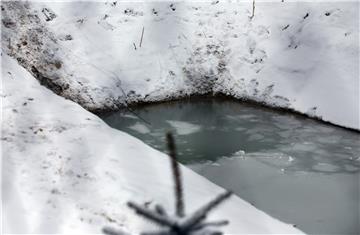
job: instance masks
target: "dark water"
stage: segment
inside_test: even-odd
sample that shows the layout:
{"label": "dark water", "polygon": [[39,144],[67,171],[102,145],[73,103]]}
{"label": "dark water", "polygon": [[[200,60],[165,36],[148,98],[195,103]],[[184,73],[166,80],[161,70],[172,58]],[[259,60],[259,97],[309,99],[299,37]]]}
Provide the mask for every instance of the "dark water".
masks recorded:
{"label": "dark water", "polygon": [[204,99],[204,100],[181,101],[152,105],[135,109],[140,116],[152,124],[147,125],[130,112],[118,112],[104,115],[102,118],[111,126],[129,133],[155,148],[165,152],[164,132],[172,130],[176,138],[180,161],[211,181],[225,188],[229,189],[258,208],[287,223],[295,224],[306,233],[315,234],[360,234],[360,134],[293,115],[275,112],[227,100]]}

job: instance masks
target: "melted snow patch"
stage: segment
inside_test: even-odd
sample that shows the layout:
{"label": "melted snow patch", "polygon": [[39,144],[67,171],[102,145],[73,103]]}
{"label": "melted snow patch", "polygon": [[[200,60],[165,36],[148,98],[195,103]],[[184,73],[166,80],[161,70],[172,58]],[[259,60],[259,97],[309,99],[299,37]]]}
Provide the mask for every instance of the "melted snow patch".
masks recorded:
{"label": "melted snow patch", "polygon": [[181,121],[177,121],[169,120],[167,122],[176,130],[177,134],[182,135],[187,135],[195,133],[201,130],[201,126],[186,122]]}

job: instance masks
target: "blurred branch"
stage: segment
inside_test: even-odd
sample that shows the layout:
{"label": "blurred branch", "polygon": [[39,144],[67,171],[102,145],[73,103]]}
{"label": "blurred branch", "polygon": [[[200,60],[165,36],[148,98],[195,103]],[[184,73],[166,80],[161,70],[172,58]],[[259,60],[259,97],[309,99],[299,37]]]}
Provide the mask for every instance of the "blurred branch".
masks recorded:
{"label": "blurred branch", "polygon": [[169,152],[169,156],[171,161],[171,165],[173,174],[175,191],[175,201],[176,215],[179,217],[183,217],[185,212],[184,210],[183,193],[183,189],[181,175],[178,162],[177,163],[176,153],[176,149],[174,139],[171,133],[167,133],[166,137],[167,143],[167,147]]}
{"label": "blurred branch", "polygon": [[[224,220],[209,222],[203,222],[207,217],[208,213],[214,209],[220,204],[229,198],[232,194],[231,192],[227,191],[219,195],[215,198],[193,213],[188,216],[185,215],[183,196],[183,190],[179,164],[176,158],[176,148],[174,139],[171,133],[167,133],[166,137],[169,154],[174,180],[176,207],[176,211],[175,215],[169,215],[162,206],[157,204],[153,210],[149,209],[144,205],[140,205],[133,202],[128,202],[128,206],[136,212],[136,213],[149,221],[154,223],[162,227],[159,231],[142,232],[141,235],[221,235],[222,231],[215,230],[211,227],[217,227],[226,225],[230,222]],[[106,227],[105,227],[102,232],[108,235],[130,235],[125,232]]]}

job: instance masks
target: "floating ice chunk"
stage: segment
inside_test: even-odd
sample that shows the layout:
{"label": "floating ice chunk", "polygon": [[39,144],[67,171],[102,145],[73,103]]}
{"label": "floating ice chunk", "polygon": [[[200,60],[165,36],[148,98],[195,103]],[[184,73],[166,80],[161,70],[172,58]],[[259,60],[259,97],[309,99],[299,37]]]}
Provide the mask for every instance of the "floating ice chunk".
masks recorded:
{"label": "floating ice chunk", "polygon": [[142,134],[146,134],[150,133],[150,131],[148,127],[143,124],[142,124],[138,122],[134,125],[129,127],[129,129],[131,129],[138,132]]}
{"label": "floating ice chunk", "polygon": [[290,136],[294,134],[294,131],[292,130],[287,130],[279,132],[279,135],[283,138],[287,138],[292,137]]}
{"label": "floating ice chunk", "polygon": [[345,167],[346,171],[351,172],[356,172],[360,169],[359,168],[352,165],[345,164]]}
{"label": "floating ice chunk", "polygon": [[177,121],[170,120],[166,121],[175,129],[178,135],[187,135],[195,133],[201,130],[201,126],[186,122],[181,121]]}
{"label": "floating ice chunk", "polygon": [[296,143],[292,146],[292,150],[295,151],[314,151],[316,149],[316,145],[312,144],[308,142],[305,142],[301,143]]}
{"label": "floating ice chunk", "polygon": [[234,155],[238,156],[245,155],[245,151],[244,150],[240,150],[236,152],[232,155]]}
{"label": "floating ice chunk", "polygon": [[238,127],[234,129],[237,131],[243,131],[247,129],[243,127],[242,127]]}
{"label": "floating ice chunk", "polygon": [[295,129],[293,128],[299,127],[301,126],[301,122],[295,119],[292,119],[287,116],[277,116],[272,118],[273,122],[272,123],[277,127],[284,130]]}
{"label": "floating ice chunk", "polygon": [[164,141],[164,133],[165,131],[161,129],[159,130],[160,129],[154,130],[154,128],[150,134],[152,136],[158,138],[162,138]]}
{"label": "floating ice chunk", "polygon": [[330,133],[334,131],[332,128],[324,126],[317,125],[314,127],[318,130],[320,131],[318,132],[326,133]]}
{"label": "floating ice chunk", "polygon": [[137,119],[139,118],[135,116],[130,114],[125,114],[121,116],[124,117],[131,119]]}
{"label": "floating ice chunk", "polygon": [[326,163],[319,163],[314,166],[313,167],[314,170],[325,172],[335,172],[337,169],[337,167],[333,165]]}
{"label": "floating ice chunk", "polygon": [[330,135],[324,135],[324,137],[320,137],[316,140],[320,143],[327,144],[335,144],[339,142],[341,138],[340,136]]}
{"label": "floating ice chunk", "polygon": [[259,134],[252,134],[248,139],[248,140],[253,141],[258,141],[263,139],[265,137],[263,135]]}
{"label": "floating ice chunk", "polygon": [[241,114],[243,115],[239,115],[239,117],[245,119],[250,119],[258,117],[254,114]]}
{"label": "floating ice chunk", "polygon": [[251,120],[249,121],[256,119],[257,117],[256,115],[250,114],[243,114],[241,115],[226,115],[227,120],[228,119],[235,120]]}

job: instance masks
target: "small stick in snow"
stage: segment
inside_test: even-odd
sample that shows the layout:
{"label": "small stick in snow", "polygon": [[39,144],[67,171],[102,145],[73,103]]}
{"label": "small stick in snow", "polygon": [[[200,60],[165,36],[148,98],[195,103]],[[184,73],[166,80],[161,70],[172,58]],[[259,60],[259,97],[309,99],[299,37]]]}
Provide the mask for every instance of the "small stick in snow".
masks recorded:
{"label": "small stick in snow", "polygon": [[252,12],[252,16],[251,14],[250,19],[253,19],[255,12],[255,0],[253,0]]}
{"label": "small stick in snow", "polygon": [[144,31],[144,27],[143,25],[142,32],[139,46],[141,49],[143,39]]}
{"label": "small stick in snow", "polygon": [[137,50],[136,44],[134,43],[133,42],[134,49]]}
{"label": "small stick in snow", "polygon": [[202,31],[205,38],[207,38],[207,37],[204,31]]}

